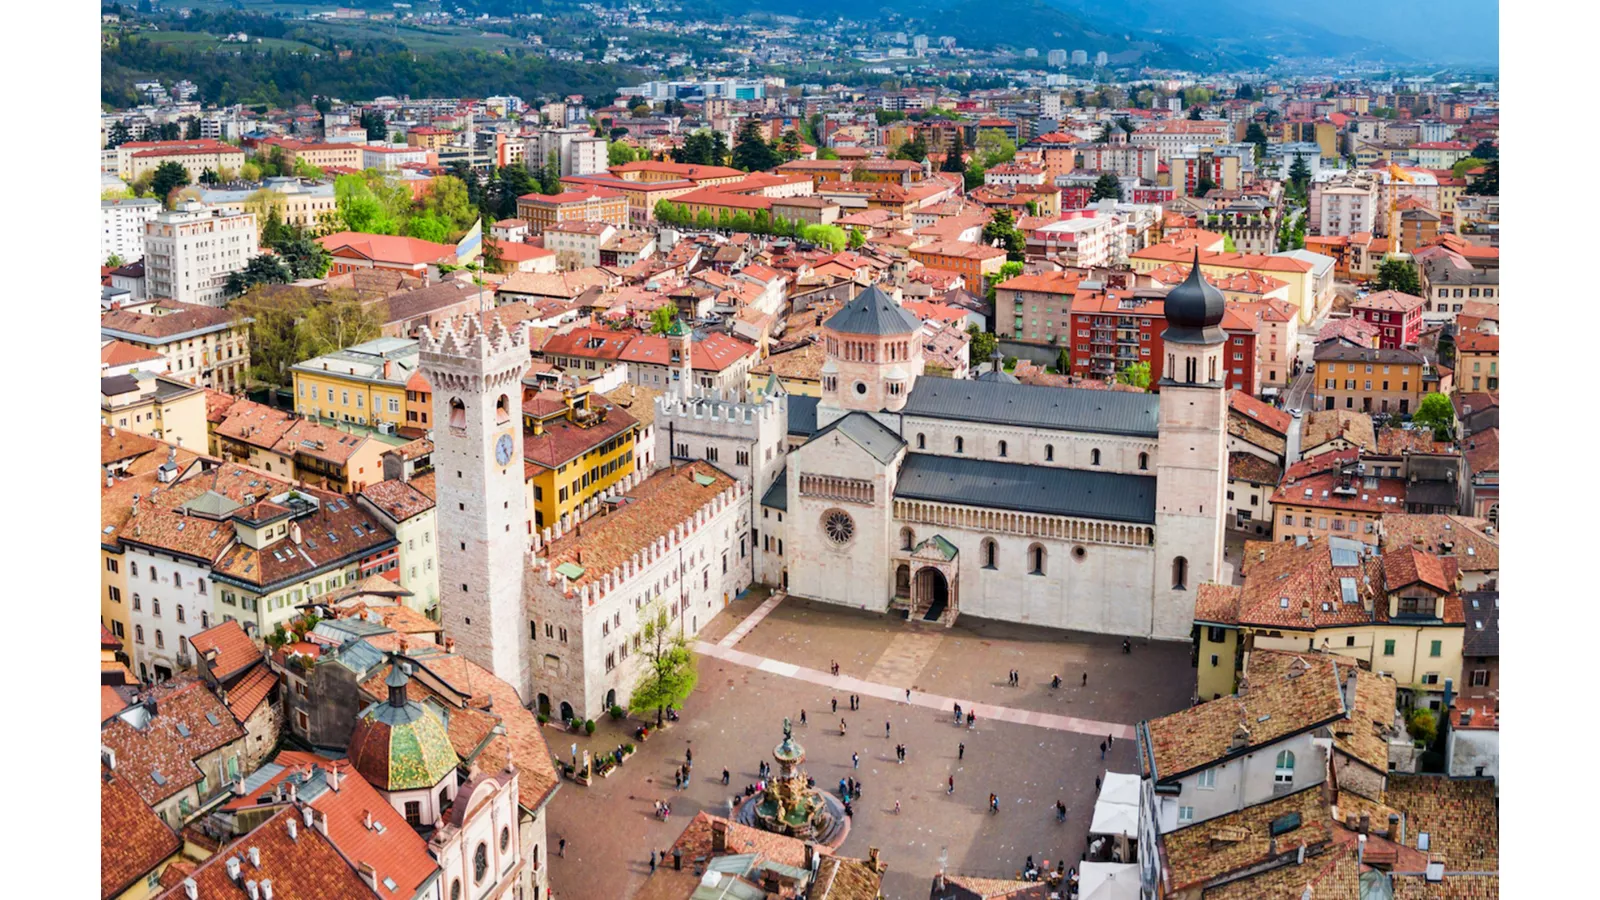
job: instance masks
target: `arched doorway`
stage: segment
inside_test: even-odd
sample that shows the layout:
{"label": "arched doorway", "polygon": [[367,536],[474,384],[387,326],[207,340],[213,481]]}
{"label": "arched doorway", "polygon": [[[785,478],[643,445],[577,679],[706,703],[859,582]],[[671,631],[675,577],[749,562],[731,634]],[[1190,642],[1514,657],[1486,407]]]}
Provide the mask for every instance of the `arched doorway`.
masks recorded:
{"label": "arched doorway", "polygon": [[571,721],[574,717],[573,709],[569,702],[563,701],[560,706],[561,720],[565,722]]}
{"label": "arched doorway", "polygon": [[616,706],[616,693],[615,688],[607,691],[605,702],[605,706],[608,712],[612,708]]}
{"label": "arched doorway", "polygon": [[928,621],[938,621],[944,612],[949,600],[947,579],[940,570],[930,565],[919,570],[916,575],[916,594],[919,605],[926,603],[926,611],[921,618]]}
{"label": "arched doorway", "polygon": [[910,569],[908,565],[903,564],[897,567],[895,578],[895,598],[910,598]]}
{"label": "arched doorway", "polygon": [[537,710],[538,714],[548,718],[550,714],[551,705],[550,700],[547,694],[541,693],[537,695]]}

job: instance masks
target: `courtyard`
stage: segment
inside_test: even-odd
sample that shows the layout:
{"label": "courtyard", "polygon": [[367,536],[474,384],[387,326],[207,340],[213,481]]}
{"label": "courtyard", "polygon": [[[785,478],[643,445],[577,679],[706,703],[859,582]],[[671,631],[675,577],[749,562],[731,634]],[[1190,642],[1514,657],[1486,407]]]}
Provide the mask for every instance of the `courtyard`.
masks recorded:
{"label": "courtyard", "polygon": [[[888,866],[883,889],[888,898],[924,898],[937,869],[996,878],[1013,878],[1028,857],[1075,862],[1084,848],[1097,777],[1102,771],[1138,772],[1132,724],[1188,705],[1194,677],[1187,644],[1132,642],[1132,654],[1123,654],[1120,637],[1048,631],[1020,625],[962,619],[953,629],[787,598],[772,606],[761,592],[732,601],[699,636],[699,683],[677,722],[651,736],[622,768],[587,788],[568,781],[548,807],[552,890],[559,900],[627,898],[647,876],[650,851],[668,849],[687,821],[702,810],[726,816],[732,795],[757,779],[758,762],[770,761],[787,715],[808,757],[804,767],[822,789],[836,790],[840,779],[853,776],[863,784],[851,829],[839,853],[860,857],[877,846]],[[550,751],[568,759],[573,748],[603,753],[632,738],[637,720],[601,721],[593,738],[547,729]],[[954,726],[949,704],[953,698],[979,714],[974,729]],[[689,787],[675,790],[672,777],[690,750],[694,763]],[[672,803],[670,822],[654,817],[656,800]],[[1059,799],[1069,807],[1066,824],[1056,822],[1053,807]],[[1101,763],[1099,746],[1113,733],[1116,737]],[[905,764],[896,763],[895,745],[909,748]],[[861,710],[848,710],[850,693],[861,695]],[[988,812],[989,793],[999,796],[999,813]],[[1020,673],[1020,686],[1008,685],[1008,672]],[[554,851],[563,837],[567,842],[565,858]],[[720,784],[723,767],[730,772],[730,786]]]}

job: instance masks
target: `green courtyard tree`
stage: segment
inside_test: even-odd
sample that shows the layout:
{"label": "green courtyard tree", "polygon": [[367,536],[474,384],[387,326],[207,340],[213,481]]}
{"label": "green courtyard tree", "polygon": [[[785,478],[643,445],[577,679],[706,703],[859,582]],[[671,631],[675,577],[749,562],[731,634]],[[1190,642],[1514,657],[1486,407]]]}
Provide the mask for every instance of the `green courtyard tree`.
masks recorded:
{"label": "green courtyard tree", "polygon": [[1297,154],[1289,169],[1288,180],[1294,189],[1296,196],[1304,197],[1310,178],[1311,173],[1303,155]]}
{"label": "green courtyard tree", "polygon": [[1022,233],[1016,226],[1014,217],[1011,211],[1006,209],[997,209],[993,214],[989,223],[984,226],[981,239],[987,244],[997,244],[1006,250],[1008,260],[1021,262],[1025,257],[1025,239]]}
{"label": "green courtyard tree", "polygon": [[962,129],[956,128],[941,166],[941,171],[949,173],[963,173],[965,169],[965,163],[964,159],[965,153]]}
{"label": "green courtyard tree", "polygon": [[292,271],[288,264],[279,256],[264,253],[251,258],[244,269],[230,274],[225,282],[225,290],[229,296],[238,296],[257,284],[288,283],[292,278]]}
{"label": "green courtyard tree", "polygon": [[1122,190],[1119,181],[1116,176],[1110,173],[1100,175],[1092,189],[1090,199],[1096,201],[1103,199],[1122,199]]}
{"label": "green courtyard tree", "polygon": [[1148,389],[1151,382],[1151,368],[1149,362],[1138,362],[1130,365],[1118,372],[1116,378],[1119,383],[1131,385],[1143,389]]}
{"label": "green courtyard tree", "polygon": [[761,134],[759,122],[751,117],[742,124],[738,133],[733,150],[733,166],[748,172],[765,170],[774,168],[783,161],[779,155]]}
{"label": "green courtyard tree", "polygon": [[998,347],[998,339],[996,335],[990,332],[982,331],[974,324],[968,326],[967,332],[970,338],[969,351],[969,359],[972,364],[988,360]]}
{"label": "green courtyard tree", "polygon": [[1499,196],[1498,177],[1499,160],[1495,158],[1488,161],[1485,173],[1466,187],[1464,193],[1470,195]]}
{"label": "green courtyard tree", "polygon": [[1374,286],[1377,291],[1392,290],[1416,296],[1421,294],[1420,280],[1416,269],[1410,261],[1396,257],[1386,257],[1380,264],[1374,280]]}
{"label": "green courtyard tree", "polygon": [[1423,398],[1413,416],[1413,422],[1420,427],[1431,428],[1439,440],[1447,440],[1455,422],[1454,409],[1448,397],[1441,393],[1433,392]]}
{"label": "green courtyard tree", "polygon": [[680,706],[694,690],[698,676],[695,660],[681,632],[674,634],[665,606],[657,599],[640,615],[645,624],[640,635],[641,650],[645,663],[629,700],[629,711],[644,716],[654,711],[658,727],[662,724],[665,708]]}
{"label": "green courtyard tree", "polygon": [[677,318],[677,311],[674,305],[665,305],[656,308],[651,313],[651,321],[650,334],[665,334],[670,331]]}
{"label": "green courtyard tree", "polygon": [[182,164],[174,161],[168,161],[160,164],[155,170],[151,178],[150,187],[156,198],[166,203],[172,192],[191,183],[188,171]]}

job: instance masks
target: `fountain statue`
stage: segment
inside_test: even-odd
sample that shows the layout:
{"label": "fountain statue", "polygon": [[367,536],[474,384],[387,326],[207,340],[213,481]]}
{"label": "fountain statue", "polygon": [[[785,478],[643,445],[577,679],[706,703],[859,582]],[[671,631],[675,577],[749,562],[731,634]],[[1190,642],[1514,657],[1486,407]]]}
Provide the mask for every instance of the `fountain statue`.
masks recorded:
{"label": "fountain statue", "polygon": [[793,737],[791,721],[786,717],[783,722],[783,740],[774,748],[773,755],[778,767],[764,790],[743,804],[736,818],[740,823],[805,840],[813,840],[834,847],[843,842],[849,826],[842,805],[838,798],[810,786],[809,779],[800,766],[805,761],[805,750]]}

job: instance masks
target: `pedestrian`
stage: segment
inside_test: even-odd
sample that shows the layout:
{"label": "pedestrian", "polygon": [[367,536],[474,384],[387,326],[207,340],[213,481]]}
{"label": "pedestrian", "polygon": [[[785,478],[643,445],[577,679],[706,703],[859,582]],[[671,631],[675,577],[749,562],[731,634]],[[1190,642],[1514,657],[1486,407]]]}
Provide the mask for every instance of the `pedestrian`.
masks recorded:
{"label": "pedestrian", "polygon": [[967,723],[969,730],[973,729],[975,726],[975,712],[969,710],[967,714]]}
{"label": "pedestrian", "polygon": [[891,727],[890,722],[886,719],[885,728],[885,735],[886,739],[889,739],[891,735]]}
{"label": "pedestrian", "polygon": [[565,854],[565,849],[567,842],[564,837],[559,840],[558,849],[558,855],[564,859]]}
{"label": "pedestrian", "polygon": [[1061,684],[1061,679],[1059,675],[1053,675],[1051,682],[1053,689],[1058,689]]}
{"label": "pedestrian", "polygon": [[852,756],[852,768],[859,768],[859,755],[853,751]]}
{"label": "pedestrian", "polygon": [[963,760],[964,758],[964,743],[958,743],[958,761]]}
{"label": "pedestrian", "polygon": [[841,797],[848,797],[847,780],[842,778],[839,782],[839,793]]}
{"label": "pedestrian", "polygon": [[899,799],[896,799],[894,811],[897,816],[901,810],[901,805]]}
{"label": "pedestrian", "polygon": [[837,711],[837,698],[833,697],[831,700],[831,711],[836,714]]}
{"label": "pedestrian", "polygon": [[725,767],[722,771],[722,786],[728,786],[730,782],[730,771]]}
{"label": "pedestrian", "polygon": [[991,793],[989,800],[989,802],[991,813],[998,813],[998,800],[997,795]]}
{"label": "pedestrian", "polygon": [[649,861],[649,868],[652,875],[655,872],[657,867],[657,856],[656,851],[652,849]]}
{"label": "pedestrian", "polygon": [[1108,746],[1114,746],[1114,735],[1108,734],[1107,741]]}
{"label": "pedestrian", "polygon": [[847,817],[853,819],[853,808],[851,803],[848,800],[843,803],[844,812]]}
{"label": "pedestrian", "polygon": [[1122,649],[1124,654],[1131,654],[1131,644],[1128,638],[1124,638],[1122,645]]}
{"label": "pedestrian", "polygon": [[905,692],[906,700],[909,702],[911,698],[911,689],[907,688]]}
{"label": "pedestrian", "polygon": [[948,785],[947,794],[953,794],[954,786],[954,780],[952,774],[948,779]]}
{"label": "pedestrian", "polygon": [[1101,785],[1101,779],[1099,775],[1094,776],[1095,791],[1098,793],[1100,789]]}
{"label": "pedestrian", "polygon": [[806,712],[803,708],[800,712],[800,721],[801,725],[807,725],[807,719]]}
{"label": "pedestrian", "polygon": [[1105,754],[1107,747],[1106,743],[1103,740],[1100,744],[1100,755],[1101,760],[1105,760]]}
{"label": "pedestrian", "polygon": [[1087,686],[1087,672],[1085,671],[1082,676],[1082,681],[1081,686]]}
{"label": "pedestrian", "polygon": [[854,781],[852,787],[852,795],[853,799],[859,799],[862,793],[861,788],[861,783],[858,781]]}
{"label": "pedestrian", "polygon": [[845,720],[841,717],[840,726],[841,736],[844,736],[846,733],[846,724]]}
{"label": "pedestrian", "polygon": [[687,748],[686,746],[685,757],[686,763],[692,765],[692,748]]}

